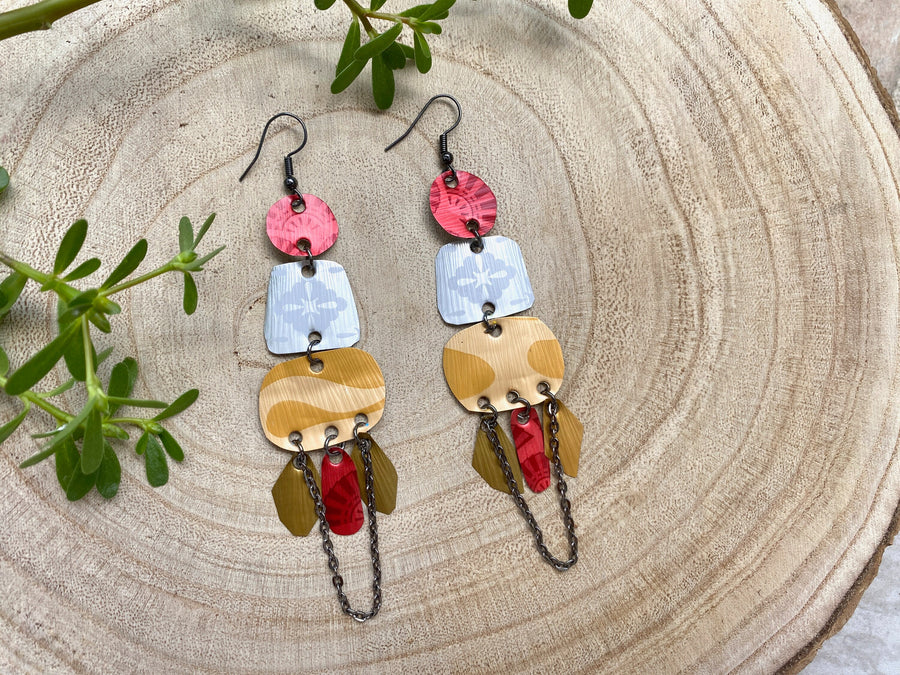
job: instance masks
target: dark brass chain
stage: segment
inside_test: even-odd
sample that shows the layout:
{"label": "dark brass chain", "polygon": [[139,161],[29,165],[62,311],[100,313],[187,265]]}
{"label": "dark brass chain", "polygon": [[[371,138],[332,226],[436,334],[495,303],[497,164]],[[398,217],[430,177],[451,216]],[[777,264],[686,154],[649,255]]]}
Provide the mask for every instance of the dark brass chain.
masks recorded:
{"label": "dark brass chain", "polygon": [[328,559],[328,566],[332,573],[332,582],[336,590],[340,606],[344,613],[359,622],[364,622],[376,615],[380,609],[382,604],[381,573],[380,554],[379,550],[373,473],[369,440],[358,436],[357,429],[353,429],[363,462],[369,523],[370,550],[373,570],[373,598],[372,609],[368,612],[352,609],[343,588],[344,581],[339,572],[339,564],[330,535],[330,529],[325,516],[325,508],[321,494],[312,471],[307,465],[307,455],[299,441],[294,442],[298,449],[298,454],[295,460],[295,466],[303,471],[304,478],[314,503],[322,539],[322,547]]}
{"label": "dark brass chain", "polygon": [[557,415],[558,405],[555,396],[548,390],[540,392],[548,398],[546,409],[549,416],[550,446],[560,505],[564,525],[566,529],[569,548],[569,559],[564,561],[553,556],[544,543],[543,532],[518,488],[517,483],[496,432],[497,418],[496,408],[482,416],[481,425],[489,440],[505,477],[507,485],[515,502],[531,530],[538,550],[544,560],[559,571],[566,571],[576,564],[578,559],[578,541],[575,529],[575,524],[571,514],[571,505],[567,495],[567,488],[559,455],[559,442],[558,438],[559,426]]}

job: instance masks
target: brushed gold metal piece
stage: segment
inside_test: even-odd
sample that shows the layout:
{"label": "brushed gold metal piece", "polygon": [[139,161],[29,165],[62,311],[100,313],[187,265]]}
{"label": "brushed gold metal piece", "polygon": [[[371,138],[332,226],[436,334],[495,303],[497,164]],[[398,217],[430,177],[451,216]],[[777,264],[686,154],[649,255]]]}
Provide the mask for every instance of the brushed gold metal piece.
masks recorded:
{"label": "brushed gold metal piece", "polygon": [[[288,530],[296,536],[307,536],[318,519],[314,502],[310,494],[302,469],[295,467],[293,456],[283,470],[272,489],[272,494],[279,518]],[[307,457],[307,466],[312,470],[316,483],[321,491],[321,479],[318,472],[312,462],[311,458]]]}
{"label": "brushed gold metal piece", "polygon": [[271,369],[262,382],[259,398],[260,419],[265,435],[276,445],[287,450],[295,449],[288,436],[294,431],[300,432],[305,450],[313,450],[325,447],[325,430],[332,425],[339,435],[331,442],[335,444],[352,439],[356,414],[366,414],[370,429],[382,418],[385,401],[385,384],[381,370],[372,356],[357,348],[344,348],[314,354],[322,363],[322,372],[314,372],[305,356],[281,363]]}
{"label": "brushed gold metal piece", "polygon": [[[476,436],[472,465],[490,487],[508,494],[511,493],[497,457],[485,431],[480,426]],[[498,425],[495,430],[506,458],[510,466],[517,483],[520,492],[525,489],[525,484],[514,446],[504,431]]]}
{"label": "brushed gold metal piece", "polygon": [[564,363],[561,348],[555,336],[543,322],[533,317],[508,317],[495,320],[501,331],[497,338],[486,332],[482,324],[475,325],[461,331],[452,337],[444,347],[443,360],[444,373],[450,389],[465,408],[474,412],[482,412],[478,405],[479,398],[486,397],[500,412],[520,407],[521,403],[510,403],[505,396],[513,389],[534,404],[546,399],[536,391],[540,382],[546,382],[554,392],[563,383]]}
{"label": "brushed gold metal piece", "polygon": [[[557,399],[558,410],[557,417],[559,428],[558,436],[559,446],[558,451],[563,469],[566,474],[573,477],[577,476],[583,437],[583,425],[573,413],[561,402]],[[552,460],[552,453],[550,449],[550,415],[545,413],[543,417],[544,446],[546,456]]]}
{"label": "brushed gold metal piece", "polygon": [[[387,515],[395,509],[398,483],[398,477],[395,467],[385,453],[369,434],[361,433],[360,438],[369,440],[373,472],[376,510]],[[358,446],[354,446],[351,456],[355,465],[363,503],[367,503],[364,468],[360,451]]]}

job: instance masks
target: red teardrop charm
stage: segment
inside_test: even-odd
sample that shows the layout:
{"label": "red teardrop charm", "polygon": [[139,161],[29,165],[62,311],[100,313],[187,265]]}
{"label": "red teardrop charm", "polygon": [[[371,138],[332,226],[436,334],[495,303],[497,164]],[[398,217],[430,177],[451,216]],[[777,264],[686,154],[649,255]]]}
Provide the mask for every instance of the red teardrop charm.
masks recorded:
{"label": "red teardrop charm", "polygon": [[322,497],[325,508],[326,519],[334,533],[341,535],[350,535],[356,533],[364,524],[363,507],[354,463],[347,453],[342,450],[339,464],[334,464],[327,455],[323,459],[321,472],[322,488]]}
{"label": "red teardrop charm", "polygon": [[496,217],[497,205],[495,196],[488,186],[478,177],[463,171],[457,171],[457,184],[454,188],[447,185],[444,179],[451,175],[448,171],[438,176],[432,184],[430,194],[430,206],[436,220],[444,230],[455,236],[463,238],[474,238],[474,234],[469,228],[468,222],[474,221],[473,228],[477,223],[477,232],[483,236],[493,227]]}
{"label": "red teardrop charm", "polygon": [[536,493],[540,493],[550,485],[550,470],[549,461],[544,452],[543,432],[536,408],[531,407],[528,420],[523,424],[518,419],[520,413],[524,413],[524,408],[511,411],[511,430],[517,454],[524,478],[530,489]]}

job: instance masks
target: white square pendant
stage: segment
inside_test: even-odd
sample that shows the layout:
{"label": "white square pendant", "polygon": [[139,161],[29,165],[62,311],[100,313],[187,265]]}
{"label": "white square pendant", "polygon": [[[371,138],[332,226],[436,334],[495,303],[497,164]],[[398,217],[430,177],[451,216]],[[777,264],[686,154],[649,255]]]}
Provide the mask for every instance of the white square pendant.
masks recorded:
{"label": "white square pendant", "polygon": [[441,316],[448,324],[457,325],[479,322],[483,317],[483,307],[487,302],[494,306],[493,318],[508,316],[529,309],[534,304],[534,295],[519,246],[513,240],[499,236],[491,236],[482,238],[484,249],[477,253],[471,250],[472,240],[446,244],[440,249],[436,259],[436,281],[438,309]]}
{"label": "white square pendant", "polygon": [[318,332],[323,340],[315,346],[314,351],[349,347],[358,342],[360,335],[359,319],[348,277],[340,264],[331,261],[317,260],[314,267],[315,273],[308,277],[303,274],[304,261],[278,265],[272,269],[269,282],[264,331],[266,343],[270,352],[277,354],[292,354],[304,352],[308,349],[310,333]]}

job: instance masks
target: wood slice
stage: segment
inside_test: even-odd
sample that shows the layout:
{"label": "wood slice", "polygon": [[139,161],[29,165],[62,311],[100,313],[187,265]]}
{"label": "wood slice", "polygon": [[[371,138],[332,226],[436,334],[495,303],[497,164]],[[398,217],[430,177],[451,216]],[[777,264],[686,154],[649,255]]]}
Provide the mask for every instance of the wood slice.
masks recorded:
{"label": "wood slice", "polygon": [[[206,241],[229,246],[199,279],[200,307],[190,319],[180,311],[180,278],[162,278],[128,291],[112,335],[97,340],[141,362],[140,395],[168,399],[196,385],[200,401],[171,422],[187,453],[163,489],[147,487],[140,459],[120,448],[124,482],[117,498],[66,502],[49,464],[18,470],[51,422],[35,414],[0,450],[0,670],[146,672],[333,671],[763,671],[798,666],[815,647],[891,536],[900,493],[897,228],[900,141],[868,71],[831,6],[818,0],[599,2],[583,22],[569,18],[563,1],[459,3],[433,47],[435,66],[427,76],[400,72],[394,108],[378,114],[362,81],[335,98],[328,88],[349,16],[340,3],[325,13],[284,0],[127,3],[108,0],[60,21],[53,30],[0,42],[0,163],[10,169],[13,185],[0,201],[0,248],[46,267],[66,226],[82,215],[91,222],[86,251],[114,264],[141,235],[150,241],[149,265],[175,251],[178,217],[220,214]],[[331,205],[342,234],[324,257],[345,265],[359,306],[363,348],[380,363],[388,398],[376,438],[398,469],[397,508],[379,521],[385,605],[376,619],[359,626],[340,613],[318,540],[294,538],[279,522],[270,492],[286,458],[261,432],[256,407],[261,378],[282,359],[267,352],[262,334],[269,269],[286,260],[267,240],[264,216],[282,193],[282,155],[299,145],[300,131],[279,119],[251,175],[238,185],[266,119],[280,110],[301,114],[309,125],[310,143],[293,161],[301,189]],[[401,146],[382,153],[430,96],[445,91],[458,96],[466,115],[449,139],[456,167],[480,176],[498,197],[496,232],[519,242],[537,299],[532,310],[559,338],[567,366],[560,398],[584,423],[586,440],[577,477],[569,482],[582,560],[563,576],[542,563],[509,496],[488,488],[470,465],[477,420],[456,402],[443,380],[440,350],[457,329],[440,321],[435,304],[433,257],[450,238],[430,215],[428,189],[440,169],[436,136],[454,119],[452,107],[435,106]],[[52,336],[54,304],[31,288],[0,332],[15,364]],[[371,582],[366,538],[359,533],[335,543],[351,603],[367,609]],[[552,490],[528,498],[554,552],[566,545]],[[4,420],[17,407],[3,399]]]}

